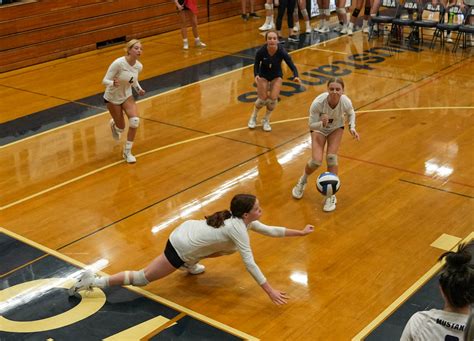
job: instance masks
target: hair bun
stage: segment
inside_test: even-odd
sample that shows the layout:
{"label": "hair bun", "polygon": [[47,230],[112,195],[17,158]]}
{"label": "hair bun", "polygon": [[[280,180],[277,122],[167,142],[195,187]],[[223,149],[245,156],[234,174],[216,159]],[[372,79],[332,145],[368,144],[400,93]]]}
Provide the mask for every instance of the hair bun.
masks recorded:
{"label": "hair bun", "polygon": [[467,264],[471,261],[472,257],[472,255],[468,252],[463,250],[462,252],[453,252],[446,255],[446,261],[448,265],[448,266],[452,267],[459,268]]}

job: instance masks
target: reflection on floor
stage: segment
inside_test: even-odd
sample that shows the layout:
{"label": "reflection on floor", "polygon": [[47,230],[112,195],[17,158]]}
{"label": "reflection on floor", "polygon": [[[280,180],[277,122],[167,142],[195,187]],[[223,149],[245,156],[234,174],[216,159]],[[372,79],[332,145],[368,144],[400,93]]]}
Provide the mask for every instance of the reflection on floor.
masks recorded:
{"label": "reflection on floor", "polygon": [[242,333],[243,337],[238,337],[212,325],[213,320],[198,320],[190,314],[179,310],[179,306],[170,307],[159,302],[157,297],[143,291],[134,291],[121,287],[110,288],[83,293],[80,298],[68,296],[67,289],[72,281],[66,279],[75,277],[83,270],[57,257],[40,250],[4,233],[0,233],[1,266],[0,283],[0,340],[104,340],[117,340],[132,339],[136,340],[146,337],[151,340],[239,340],[249,337]]}

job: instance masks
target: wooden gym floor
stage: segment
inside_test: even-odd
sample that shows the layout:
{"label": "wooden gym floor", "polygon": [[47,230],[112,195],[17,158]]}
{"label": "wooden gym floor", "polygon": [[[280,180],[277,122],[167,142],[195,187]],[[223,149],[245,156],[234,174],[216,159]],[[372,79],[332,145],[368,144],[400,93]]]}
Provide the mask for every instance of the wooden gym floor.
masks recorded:
{"label": "wooden gym floor", "polygon": [[[149,93],[138,102],[141,121],[134,148],[138,162],[127,166],[120,157],[121,145],[112,140],[108,125],[109,115],[100,99],[103,88],[100,82],[110,62],[122,54],[120,45],[0,75],[0,164],[0,224],[2,228],[2,317],[12,320],[34,320],[53,316],[36,315],[22,304],[10,306],[6,289],[34,280],[71,275],[68,267],[95,264],[105,273],[142,268],[163,250],[168,235],[179,223],[225,209],[234,194],[256,193],[264,210],[263,223],[301,229],[307,222],[316,225],[316,232],[304,238],[274,239],[251,234],[254,257],[272,286],[287,292],[291,298],[287,306],[275,307],[246,271],[238,254],[204,261],[206,273],[190,277],[179,271],[146,287],[139,293],[178,311],[168,315],[165,326],[187,331],[181,339],[259,338],[265,340],[343,340],[364,338],[389,314],[433,276],[437,257],[444,251],[473,238],[474,158],[473,49],[453,53],[447,48],[411,48],[396,43],[387,45],[380,39],[369,41],[359,31],[352,37],[336,35],[300,35],[300,43],[286,45],[304,81],[300,86],[285,78],[281,99],[272,118],[272,133],[245,127],[255,98],[252,64],[255,51],[264,41],[257,29],[261,21],[245,22],[236,17],[200,26],[200,34],[208,48],[183,51],[178,31],[143,39],[141,84]],[[345,132],[339,154],[341,188],[335,213],[322,213],[322,197],[316,192],[314,174],[302,200],[294,200],[290,193],[311,153],[307,119],[310,102],[324,90],[327,77],[341,75],[357,112],[357,125],[362,141],[356,142]],[[102,328],[113,320],[93,327],[75,322],[39,335],[49,337]],[[132,334],[151,339],[166,339],[162,322]],[[186,314],[229,334],[198,334],[204,329],[181,318]],[[0,336],[6,339],[31,336],[19,327],[14,331],[1,327]],[[42,300],[34,307],[41,312],[49,309],[52,301]],[[132,304],[114,303],[112,308],[130,312]],[[67,301],[63,288],[54,304]],[[94,336],[101,339],[118,331],[108,330]],[[51,315],[83,303],[71,302]],[[107,291],[108,304],[116,296]],[[151,318],[162,313],[151,309]]]}

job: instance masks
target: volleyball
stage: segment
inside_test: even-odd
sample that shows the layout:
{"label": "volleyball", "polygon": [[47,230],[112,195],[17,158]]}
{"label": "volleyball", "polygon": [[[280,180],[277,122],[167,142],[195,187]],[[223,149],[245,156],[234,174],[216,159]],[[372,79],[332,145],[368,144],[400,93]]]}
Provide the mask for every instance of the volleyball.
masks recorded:
{"label": "volleyball", "polygon": [[318,176],[316,183],[317,190],[322,194],[326,196],[332,195],[334,194],[339,190],[340,186],[340,180],[336,174],[329,172],[324,172]]}

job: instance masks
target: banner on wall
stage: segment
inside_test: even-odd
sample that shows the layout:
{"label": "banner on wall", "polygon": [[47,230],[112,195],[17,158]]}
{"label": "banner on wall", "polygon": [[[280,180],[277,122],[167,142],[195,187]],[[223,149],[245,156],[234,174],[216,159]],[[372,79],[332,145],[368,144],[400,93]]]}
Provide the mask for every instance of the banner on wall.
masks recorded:
{"label": "banner on wall", "polygon": [[[310,0],[310,16],[311,18],[316,16],[320,14],[319,8],[317,2],[317,0]],[[329,8],[331,12],[334,12],[336,9],[336,0],[330,0],[329,4]],[[346,8],[351,6],[351,0],[346,0],[346,4],[345,6]]]}

